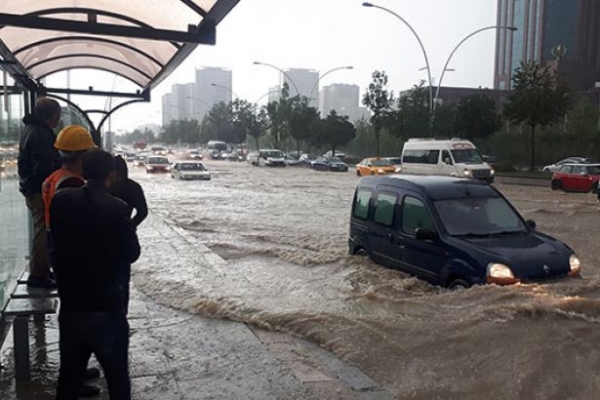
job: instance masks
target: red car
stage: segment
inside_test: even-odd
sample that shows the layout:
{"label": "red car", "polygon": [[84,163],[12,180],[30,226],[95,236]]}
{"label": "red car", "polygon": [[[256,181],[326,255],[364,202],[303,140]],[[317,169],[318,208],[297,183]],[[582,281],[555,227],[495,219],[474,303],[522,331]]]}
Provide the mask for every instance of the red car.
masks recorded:
{"label": "red car", "polygon": [[565,191],[576,192],[591,192],[598,193],[598,183],[600,179],[600,164],[564,164],[558,168],[558,170],[553,173],[551,183],[552,190],[557,190],[561,189]]}

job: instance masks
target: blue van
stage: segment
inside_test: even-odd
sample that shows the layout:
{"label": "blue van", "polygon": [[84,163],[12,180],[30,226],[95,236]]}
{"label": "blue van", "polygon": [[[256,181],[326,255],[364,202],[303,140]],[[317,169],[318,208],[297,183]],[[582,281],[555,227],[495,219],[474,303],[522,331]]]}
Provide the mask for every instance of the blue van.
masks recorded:
{"label": "blue van", "polygon": [[497,189],[482,181],[440,176],[405,175],[363,177],[357,184],[352,205],[348,246],[351,255],[368,255],[375,263],[407,272],[435,284],[451,288],[466,288],[472,285],[489,283],[511,284],[580,275],[581,264],[573,250],[560,241],[537,231],[533,220],[526,221]]}

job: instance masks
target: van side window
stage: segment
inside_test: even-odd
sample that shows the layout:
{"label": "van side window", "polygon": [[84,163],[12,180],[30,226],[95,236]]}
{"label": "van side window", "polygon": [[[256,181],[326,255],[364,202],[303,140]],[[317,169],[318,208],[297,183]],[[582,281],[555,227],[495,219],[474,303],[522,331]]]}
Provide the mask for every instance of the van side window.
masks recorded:
{"label": "van side window", "polygon": [[419,200],[413,197],[407,196],[404,199],[402,207],[402,231],[409,234],[414,235],[417,228],[422,228],[433,229],[433,222],[424,204]]}
{"label": "van side window", "polygon": [[430,150],[427,156],[426,162],[429,164],[432,164],[437,165],[438,163],[440,150]]}
{"label": "van side window", "polygon": [[374,222],[390,227],[393,225],[395,207],[397,196],[393,194],[385,193],[380,193],[377,195],[374,216]]}
{"label": "van side window", "polygon": [[359,189],[356,195],[355,200],[353,215],[358,218],[366,220],[367,218],[368,220],[369,205],[372,195],[372,191],[365,189]]}
{"label": "van side window", "polygon": [[403,155],[402,163],[411,163],[432,164],[437,165],[439,157],[440,151],[438,150],[406,150]]}
{"label": "van side window", "polygon": [[444,162],[445,164],[447,160],[451,161],[449,163],[449,165],[452,165],[452,159],[449,152],[450,151],[444,150],[442,152],[442,160],[443,164]]}

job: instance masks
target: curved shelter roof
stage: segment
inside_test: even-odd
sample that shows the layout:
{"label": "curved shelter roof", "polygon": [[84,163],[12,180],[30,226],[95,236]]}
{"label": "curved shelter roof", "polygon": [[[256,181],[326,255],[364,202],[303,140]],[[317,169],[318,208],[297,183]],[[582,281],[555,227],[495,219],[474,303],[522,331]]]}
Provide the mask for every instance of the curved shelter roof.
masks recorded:
{"label": "curved shelter roof", "polygon": [[39,91],[39,80],[50,74],[68,69],[83,68],[97,69],[112,72],[136,84],[142,92],[147,92],[165,78],[200,44],[215,44],[216,37],[215,28],[240,0],[59,0],[0,0],[0,67],[12,75],[15,80],[30,90]]}

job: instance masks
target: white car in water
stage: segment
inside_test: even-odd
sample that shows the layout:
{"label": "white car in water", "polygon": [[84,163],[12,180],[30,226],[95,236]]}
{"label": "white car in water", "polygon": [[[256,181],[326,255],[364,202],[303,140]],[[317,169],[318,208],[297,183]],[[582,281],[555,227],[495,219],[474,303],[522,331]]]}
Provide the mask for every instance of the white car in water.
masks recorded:
{"label": "white car in water", "polygon": [[209,171],[207,171],[203,164],[199,162],[186,161],[182,161],[174,164],[171,170],[171,174],[172,178],[183,180],[211,180],[211,175]]}

